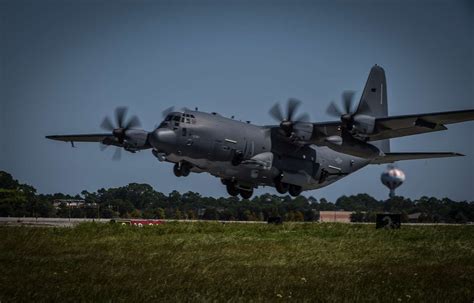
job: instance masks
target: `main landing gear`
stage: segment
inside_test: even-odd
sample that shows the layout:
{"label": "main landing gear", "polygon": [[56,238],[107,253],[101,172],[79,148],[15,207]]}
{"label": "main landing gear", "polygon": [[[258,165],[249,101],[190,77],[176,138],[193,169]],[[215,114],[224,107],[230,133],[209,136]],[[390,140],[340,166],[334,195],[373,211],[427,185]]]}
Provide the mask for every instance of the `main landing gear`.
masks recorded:
{"label": "main landing gear", "polygon": [[237,183],[233,181],[229,180],[221,179],[222,183],[226,186],[226,189],[229,195],[234,197],[240,195],[244,199],[249,199],[252,197],[253,193],[253,188],[243,188],[237,187]]}
{"label": "main landing gear", "polygon": [[192,167],[191,164],[190,164],[186,162],[178,162],[177,164],[176,162],[173,168],[173,171],[176,177],[185,177],[189,175]]}
{"label": "main landing gear", "polygon": [[288,192],[291,196],[295,197],[301,194],[302,190],[302,187],[297,185],[285,183],[286,182],[282,182],[280,178],[276,178],[274,182],[275,187],[278,193],[283,194],[287,193]]}

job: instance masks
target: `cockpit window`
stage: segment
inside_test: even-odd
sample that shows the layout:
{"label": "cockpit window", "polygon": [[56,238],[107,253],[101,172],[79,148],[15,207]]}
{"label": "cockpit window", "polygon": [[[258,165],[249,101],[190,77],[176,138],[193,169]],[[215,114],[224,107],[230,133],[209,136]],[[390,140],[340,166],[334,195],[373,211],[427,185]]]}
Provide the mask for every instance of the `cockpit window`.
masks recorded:
{"label": "cockpit window", "polygon": [[182,113],[183,114],[174,113],[176,114],[171,114],[167,116],[166,117],[160,125],[159,128],[164,127],[170,127],[172,126],[175,130],[178,126],[179,128],[180,123],[191,124],[196,124],[196,120],[194,115]]}

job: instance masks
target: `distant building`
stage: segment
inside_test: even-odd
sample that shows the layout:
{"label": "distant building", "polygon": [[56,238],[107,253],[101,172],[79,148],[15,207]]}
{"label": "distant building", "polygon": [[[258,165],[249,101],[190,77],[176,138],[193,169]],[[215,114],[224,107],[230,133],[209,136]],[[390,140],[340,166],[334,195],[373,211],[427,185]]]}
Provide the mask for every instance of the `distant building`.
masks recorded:
{"label": "distant building", "polygon": [[56,209],[60,207],[61,205],[65,205],[67,207],[72,208],[91,207],[95,207],[96,205],[96,203],[90,203],[86,204],[85,200],[79,199],[57,199],[53,201],[53,205]]}
{"label": "distant building", "polygon": [[418,223],[419,221],[420,216],[424,215],[420,212],[416,212],[418,213],[415,213],[407,215],[407,218],[408,222],[413,223]]}
{"label": "distant building", "polygon": [[351,211],[319,211],[320,215],[319,222],[333,222],[346,223],[350,223],[351,221],[351,216],[353,212]]}

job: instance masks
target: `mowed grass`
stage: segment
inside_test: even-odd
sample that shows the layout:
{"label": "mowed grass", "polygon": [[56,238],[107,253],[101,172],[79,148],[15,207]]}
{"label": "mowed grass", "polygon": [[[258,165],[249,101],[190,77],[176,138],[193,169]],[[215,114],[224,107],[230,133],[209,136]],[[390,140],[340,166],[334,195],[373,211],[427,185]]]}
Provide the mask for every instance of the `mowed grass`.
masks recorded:
{"label": "mowed grass", "polygon": [[474,226],[404,226],[399,230],[376,230],[373,225],[327,224],[286,224],[279,226],[258,224],[180,223],[168,223],[158,226],[140,228],[110,224],[85,224],[69,228],[0,227],[0,301],[126,301],[130,302],[145,301],[165,302],[184,301],[246,302],[257,301],[297,301],[352,302],[356,301],[393,302],[472,302],[474,298]]}

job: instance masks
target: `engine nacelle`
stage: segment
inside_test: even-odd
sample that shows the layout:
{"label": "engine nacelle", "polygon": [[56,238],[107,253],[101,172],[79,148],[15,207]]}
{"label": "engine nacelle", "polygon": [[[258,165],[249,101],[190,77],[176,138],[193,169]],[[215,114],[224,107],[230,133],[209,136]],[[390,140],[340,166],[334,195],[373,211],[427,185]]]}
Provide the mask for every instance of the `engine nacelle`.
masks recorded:
{"label": "engine nacelle", "polygon": [[130,129],[125,132],[125,139],[123,145],[124,148],[128,150],[138,150],[148,148],[149,146],[147,138],[148,138],[148,132],[141,130]]}
{"label": "engine nacelle", "polygon": [[312,123],[302,122],[298,122],[293,125],[292,132],[292,137],[293,137],[298,140],[302,141],[306,141],[311,139],[313,131],[313,125]]}
{"label": "engine nacelle", "polygon": [[354,116],[353,121],[353,125],[351,131],[351,133],[360,135],[363,137],[364,135],[368,135],[373,133],[375,126],[375,117],[366,115],[359,114]]}

